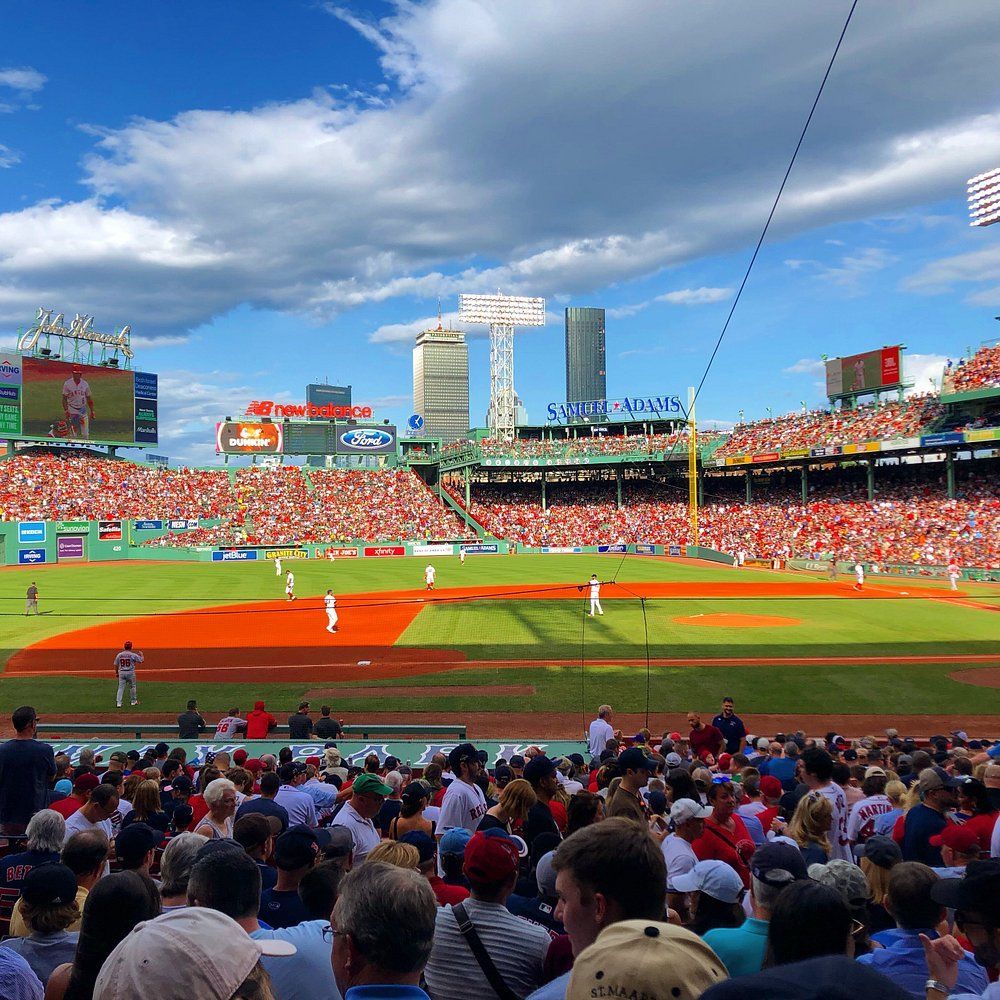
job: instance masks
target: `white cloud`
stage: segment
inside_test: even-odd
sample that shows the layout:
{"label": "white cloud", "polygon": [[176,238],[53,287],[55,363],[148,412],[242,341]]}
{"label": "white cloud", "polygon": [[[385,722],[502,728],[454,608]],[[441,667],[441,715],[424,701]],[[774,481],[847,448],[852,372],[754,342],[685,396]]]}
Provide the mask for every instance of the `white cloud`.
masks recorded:
{"label": "white cloud", "polygon": [[[376,329],[367,339],[372,343],[404,343],[412,346],[417,335],[422,331],[436,329],[439,321],[437,315],[401,323],[385,324]],[[458,329],[458,312],[442,313],[441,324],[446,329]]]}
{"label": "white cloud", "polygon": [[30,67],[8,67],[0,69],[0,86],[12,89],[22,93],[34,93],[42,89],[47,81],[47,76]]}
{"label": "white cloud", "polygon": [[[0,217],[0,321],[16,320],[37,303],[72,298],[90,311],[140,316],[150,332],[176,335],[178,326],[202,323],[242,302],[324,318],[357,305],[497,288],[555,298],[592,291],[701,256],[742,246],[758,232],[803,114],[802,94],[812,92],[843,16],[840,9],[765,0],[749,9],[712,0],[692,6],[638,0],[623,18],[619,4],[579,0],[570,19],[559,0],[396,0],[385,18],[366,21],[346,8],[327,7],[375,46],[393,93],[324,87],[299,100],[241,111],[189,110],[168,121],[136,120],[119,129],[100,129],[83,177],[94,197],[77,204],[41,206]],[[870,5],[852,28],[773,226],[775,239],[835,221],[890,213],[956,193],[956,183],[1000,156],[1000,111],[990,66],[1000,62],[993,2],[972,0],[955,8],[928,4],[908,12],[905,32],[894,5]],[[872,258],[835,265],[828,280],[844,282],[872,270]],[[581,135],[601,136],[578,156]]]}
{"label": "white cloud", "polygon": [[866,247],[840,257],[836,262],[831,264],[816,260],[802,259],[788,259],[784,261],[785,265],[794,271],[807,271],[814,277],[852,292],[860,291],[865,278],[886,268],[897,262],[899,258],[883,248],[877,247]]}
{"label": "white cloud", "polygon": [[933,354],[903,354],[903,372],[905,381],[913,381],[913,386],[907,390],[907,395],[911,395],[928,392],[934,390],[940,391],[943,373],[947,360],[945,356]]}
{"label": "white cloud", "polygon": [[817,359],[801,358],[792,365],[783,369],[783,372],[789,374],[805,374],[815,376],[820,376],[824,374],[825,370],[825,363],[821,360]]}
{"label": "white cloud", "polygon": [[22,157],[20,152],[0,143],[0,169],[4,169],[12,167],[21,162]]}
{"label": "white cloud", "polygon": [[968,295],[967,300],[970,304],[992,307],[1000,304],[1000,244],[995,243],[983,249],[941,258],[926,265],[902,283],[903,289],[922,294],[941,294],[961,285],[980,286]]}
{"label": "white cloud", "polygon": [[691,305],[710,304],[725,300],[731,297],[733,293],[733,288],[707,287],[701,287],[694,289],[682,289],[669,292],[656,297],[655,302],[667,302],[672,304]]}

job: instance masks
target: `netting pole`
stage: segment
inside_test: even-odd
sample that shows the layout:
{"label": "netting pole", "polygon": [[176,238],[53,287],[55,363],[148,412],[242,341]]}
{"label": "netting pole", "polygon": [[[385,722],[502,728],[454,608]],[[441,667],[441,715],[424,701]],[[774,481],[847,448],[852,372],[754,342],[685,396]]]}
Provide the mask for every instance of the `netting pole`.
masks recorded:
{"label": "netting pole", "polygon": [[649,728],[650,689],[651,677],[650,651],[649,649],[648,628],[646,613],[646,598],[641,596],[640,600],[643,620],[646,662],[646,688],[645,711],[645,728]]}
{"label": "netting pole", "polygon": [[696,399],[696,393],[694,387],[689,387],[688,394],[688,418],[689,440],[688,458],[689,512],[691,544],[695,546],[699,545],[698,510],[698,498],[697,435],[695,409]]}

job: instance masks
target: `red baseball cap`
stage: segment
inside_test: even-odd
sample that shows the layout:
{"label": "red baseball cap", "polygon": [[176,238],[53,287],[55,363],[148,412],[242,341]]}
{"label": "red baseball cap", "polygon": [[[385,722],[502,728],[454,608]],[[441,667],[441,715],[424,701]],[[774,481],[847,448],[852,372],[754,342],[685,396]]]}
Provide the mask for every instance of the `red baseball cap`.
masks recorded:
{"label": "red baseball cap", "polygon": [[499,830],[491,830],[486,832],[476,832],[465,847],[463,871],[472,883],[490,884],[503,882],[519,868],[519,847],[514,840]]}
{"label": "red baseball cap", "polygon": [[255,774],[263,770],[263,766],[262,761],[256,758],[248,758],[243,763],[243,767]]}
{"label": "red baseball cap", "polygon": [[101,783],[101,779],[95,774],[91,772],[87,772],[79,775],[74,782],[74,789],[82,791],[91,791]]}
{"label": "red baseball cap", "polygon": [[233,761],[240,766],[244,765],[248,757],[248,753],[244,748],[239,748],[233,752]]}
{"label": "red baseball cap", "polygon": [[718,758],[718,767],[721,772],[728,772],[733,757],[727,753],[721,753]]}
{"label": "red baseball cap", "polygon": [[305,761],[307,765],[311,765],[317,767],[319,767],[321,763],[321,760],[319,756],[308,756]]}
{"label": "red baseball cap", "polygon": [[783,793],[782,785],[779,779],[771,775],[765,775],[760,782],[760,788],[763,795],[769,798],[780,798]]}
{"label": "red baseball cap", "polygon": [[968,853],[979,846],[979,839],[975,832],[966,826],[955,824],[949,824],[939,834],[929,838],[929,843],[935,847],[946,846],[961,853]]}

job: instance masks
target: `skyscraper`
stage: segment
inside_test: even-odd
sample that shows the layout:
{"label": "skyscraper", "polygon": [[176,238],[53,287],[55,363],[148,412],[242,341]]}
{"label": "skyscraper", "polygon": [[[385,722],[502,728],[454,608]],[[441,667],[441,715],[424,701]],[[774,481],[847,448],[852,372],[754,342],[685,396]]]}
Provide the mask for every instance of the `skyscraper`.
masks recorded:
{"label": "skyscraper", "polygon": [[444,330],[439,327],[418,334],[413,352],[413,394],[414,412],[424,417],[424,435],[441,438],[446,443],[466,437],[469,430],[469,392],[468,349],[463,332]]}
{"label": "skyscraper", "polygon": [[[318,406],[330,405],[352,407],[352,386],[336,386],[323,383],[321,384],[311,383],[306,386],[306,403]],[[311,417],[307,419],[317,420],[326,419],[322,417]]]}
{"label": "skyscraper", "polygon": [[578,307],[568,307],[565,311],[566,385],[566,401],[574,402],[606,399],[605,312],[604,308]]}

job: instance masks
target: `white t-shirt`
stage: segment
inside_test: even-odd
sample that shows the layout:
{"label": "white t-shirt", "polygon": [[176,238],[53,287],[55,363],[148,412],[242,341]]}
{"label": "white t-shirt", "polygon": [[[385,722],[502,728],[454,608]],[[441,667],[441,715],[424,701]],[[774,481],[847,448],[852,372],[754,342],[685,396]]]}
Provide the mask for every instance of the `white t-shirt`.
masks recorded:
{"label": "white t-shirt", "polygon": [[854,861],[847,830],[848,810],[846,796],[842,788],[833,781],[829,784],[816,790],[830,801],[833,808],[832,824],[828,834],[830,845],[830,860],[839,859],[850,862]]}
{"label": "white t-shirt", "polygon": [[75,833],[96,828],[101,830],[108,836],[109,840],[113,838],[113,827],[111,819],[100,821],[93,823],[86,819],[81,809],[73,813],[66,821],[64,843]]}
{"label": "white t-shirt", "polygon": [[893,807],[891,800],[885,794],[880,794],[864,798],[854,804],[850,809],[847,827],[848,838],[853,842],[858,841],[862,835],[867,839],[875,833],[874,824],[877,817],[892,811]]}
{"label": "white t-shirt", "polygon": [[437,829],[443,833],[452,828],[464,828],[474,834],[487,810],[484,794],[478,786],[456,779],[449,784],[443,797],[440,817]]}
{"label": "white t-shirt", "polygon": [[590,725],[588,735],[588,747],[591,757],[598,757],[605,748],[608,741],[614,737],[614,731],[611,725],[603,718],[597,718]]}
{"label": "white t-shirt", "polygon": [[63,387],[63,395],[67,408],[72,412],[83,412],[86,408],[86,401],[90,391],[88,382],[82,378],[78,384],[74,379],[70,378],[65,381]]}
{"label": "white t-shirt", "polygon": [[330,611],[334,610],[336,606],[336,599],[334,595],[326,595],[324,598],[324,603],[327,610]]}
{"label": "white t-shirt", "polygon": [[668,891],[673,891],[672,886],[673,879],[689,872],[699,860],[688,842],[676,834],[671,834],[662,841],[661,848],[667,867],[667,885]]}

